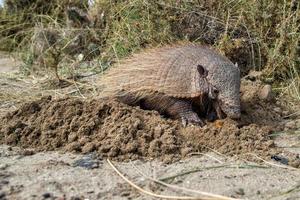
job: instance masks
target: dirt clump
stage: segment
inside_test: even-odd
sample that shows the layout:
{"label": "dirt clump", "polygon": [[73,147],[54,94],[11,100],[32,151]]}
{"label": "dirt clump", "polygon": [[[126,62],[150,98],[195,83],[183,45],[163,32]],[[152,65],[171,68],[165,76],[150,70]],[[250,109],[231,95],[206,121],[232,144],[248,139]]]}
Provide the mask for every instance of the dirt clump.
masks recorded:
{"label": "dirt clump", "polygon": [[198,127],[188,127],[182,130],[187,141],[192,141],[193,144],[197,144],[200,151],[204,151],[208,149],[215,150],[223,154],[231,156],[238,155],[245,157],[250,157],[246,154],[253,153],[265,158],[275,154],[279,152],[275,146],[274,141],[270,137],[270,133],[272,133],[272,128],[265,126],[261,127],[255,124],[253,124],[239,128],[237,123],[229,119],[222,121],[218,121],[209,124],[200,131]]}
{"label": "dirt clump", "polygon": [[290,112],[288,108],[280,104],[280,101],[278,101],[274,98],[270,98],[262,100],[259,95],[266,85],[261,82],[262,81],[256,80],[248,80],[247,78],[243,78],[241,84],[241,113],[242,111],[241,119],[241,123],[245,125],[255,124],[262,126],[271,126],[273,129],[280,130],[282,129],[284,122],[283,117]]}
{"label": "dirt clump", "polygon": [[[273,141],[268,135],[273,131],[268,124],[264,125],[259,124],[260,119],[255,119],[256,110],[251,103],[243,114],[242,122],[237,122],[227,119],[209,123],[203,127],[182,127],[181,122],[163,118],[157,113],[159,112],[143,110],[137,107],[131,107],[113,100],[107,99],[96,99],[86,100],[70,98],[53,99],[49,96],[36,101],[23,104],[19,109],[4,116],[0,123],[0,143],[27,148],[33,148],[38,151],[53,150],[59,150],[84,153],[95,152],[102,157],[108,157],[118,160],[124,160],[142,158],[146,159],[159,158],[166,162],[177,160],[186,156],[193,152],[201,152],[213,149],[217,151],[228,155],[245,154],[251,152],[265,157],[273,154],[276,149]],[[260,115],[257,117],[265,117]]]}

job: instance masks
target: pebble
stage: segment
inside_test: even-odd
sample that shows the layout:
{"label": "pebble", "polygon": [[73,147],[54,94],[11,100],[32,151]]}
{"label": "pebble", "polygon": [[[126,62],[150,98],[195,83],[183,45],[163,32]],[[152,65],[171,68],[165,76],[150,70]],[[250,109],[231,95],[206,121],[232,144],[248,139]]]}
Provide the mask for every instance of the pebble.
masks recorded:
{"label": "pebble", "polygon": [[51,193],[45,193],[41,196],[44,196],[42,197],[46,199],[51,197],[52,196]]}
{"label": "pebble", "polygon": [[241,196],[245,195],[245,192],[243,188],[239,188],[236,192],[236,194],[241,195]]}
{"label": "pebble", "polygon": [[98,160],[94,159],[89,156],[85,157],[81,158],[83,159],[79,159],[74,162],[72,166],[75,167],[82,167],[88,169],[92,169],[99,168],[100,162]]}
{"label": "pebble", "polygon": [[273,96],[272,90],[272,86],[270,85],[265,85],[259,92],[259,98],[262,100],[268,100],[266,101],[272,100]]}

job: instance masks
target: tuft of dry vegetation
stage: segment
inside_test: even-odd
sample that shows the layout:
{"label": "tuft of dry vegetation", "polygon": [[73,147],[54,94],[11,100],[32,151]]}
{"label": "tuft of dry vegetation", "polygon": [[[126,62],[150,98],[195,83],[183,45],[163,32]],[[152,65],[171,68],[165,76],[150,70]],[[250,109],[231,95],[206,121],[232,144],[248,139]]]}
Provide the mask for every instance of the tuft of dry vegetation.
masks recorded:
{"label": "tuft of dry vegetation", "polygon": [[[208,0],[189,1],[177,0],[125,0],[121,1],[103,0],[88,1],[93,3],[89,5],[87,1],[80,0],[72,1],[65,0],[61,1],[57,0],[47,2],[40,0],[6,0],[4,8],[0,12],[0,46],[1,50],[15,51],[34,47],[36,40],[32,40],[35,30],[44,31],[52,30],[57,32],[57,39],[52,43],[46,38],[48,45],[39,55],[45,55],[44,60],[55,60],[55,69],[59,65],[65,65],[62,58],[68,58],[68,61],[75,62],[97,58],[100,70],[106,69],[110,64],[139,50],[146,47],[174,43],[180,41],[189,41],[212,45],[240,66],[242,73],[246,74],[250,70],[262,70],[264,74],[264,81],[271,83],[284,92],[300,100],[300,49],[299,45],[300,37],[300,3],[296,0],[287,1],[283,0],[274,1],[270,0],[263,1],[253,0]],[[26,51],[25,59],[29,67],[39,57],[33,52]],[[54,48],[56,53],[52,53]]]}

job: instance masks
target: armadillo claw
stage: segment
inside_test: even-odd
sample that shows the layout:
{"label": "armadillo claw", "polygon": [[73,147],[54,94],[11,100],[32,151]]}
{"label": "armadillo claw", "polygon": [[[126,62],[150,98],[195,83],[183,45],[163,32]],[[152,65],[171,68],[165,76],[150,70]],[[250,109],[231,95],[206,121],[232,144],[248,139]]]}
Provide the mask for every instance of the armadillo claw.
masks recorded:
{"label": "armadillo claw", "polygon": [[196,113],[188,113],[190,114],[186,114],[182,116],[181,115],[181,119],[183,127],[186,127],[188,125],[196,125],[201,126],[201,127],[205,125],[203,121],[200,119]]}

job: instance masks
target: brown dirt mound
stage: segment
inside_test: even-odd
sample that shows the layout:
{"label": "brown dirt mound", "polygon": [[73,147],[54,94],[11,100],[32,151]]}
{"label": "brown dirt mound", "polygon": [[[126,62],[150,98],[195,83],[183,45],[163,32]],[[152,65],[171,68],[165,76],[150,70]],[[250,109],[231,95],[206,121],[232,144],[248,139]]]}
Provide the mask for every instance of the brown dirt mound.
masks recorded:
{"label": "brown dirt mound", "polygon": [[66,98],[64,99],[52,100],[50,96],[40,100],[25,104],[18,110],[5,116],[2,122],[1,136],[2,134],[1,142],[11,145],[34,148],[38,150],[51,150],[62,149],[68,151],[73,151],[86,153],[96,151],[101,155],[106,157],[116,157],[121,160],[142,157],[164,157],[180,155],[180,151],[184,149],[182,139],[178,134],[179,126],[175,121],[169,120],[163,120],[156,112],[150,111],[144,111],[137,108],[133,108],[117,102],[113,101],[95,99],[88,101]]}
{"label": "brown dirt mound", "polygon": [[[72,151],[86,153],[96,151],[100,156],[113,158],[119,160],[124,160],[140,158],[150,159],[157,158],[167,162],[176,160],[186,156],[191,152],[206,151],[209,149],[213,149],[221,153],[232,155],[236,154],[255,153],[264,156],[271,155],[275,149],[274,143],[269,136],[272,128],[255,124],[249,124],[253,118],[246,118],[246,122],[238,123],[229,119],[207,124],[205,127],[182,127],[180,122],[162,118],[156,111],[147,111],[131,107],[115,101],[99,99],[86,100],[66,98],[62,99],[53,99],[50,97],[45,97],[40,100],[26,103],[17,110],[6,115],[0,122],[1,127],[0,132],[0,143],[12,145],[17,145],[26,148],[34,148],[39,151],[48,150],[59,150]],[[247,115],[252,115],[252,113],[247,113]]]}

